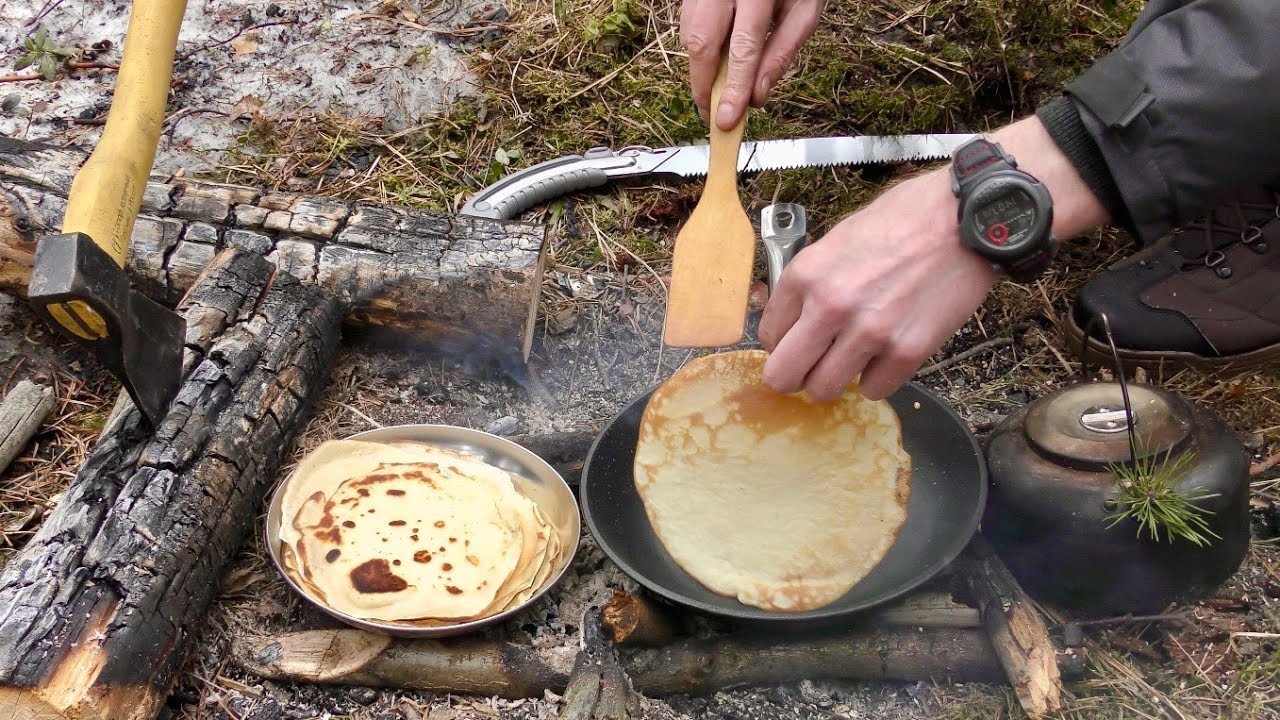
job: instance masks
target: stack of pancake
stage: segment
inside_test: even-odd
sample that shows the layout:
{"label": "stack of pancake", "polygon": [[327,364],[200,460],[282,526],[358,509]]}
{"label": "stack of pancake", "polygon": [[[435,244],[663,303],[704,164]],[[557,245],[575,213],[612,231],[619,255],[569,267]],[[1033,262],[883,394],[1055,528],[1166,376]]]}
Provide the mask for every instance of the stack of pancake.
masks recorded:
{"label": "stack of pancake", "polygon": [[412,442],[382,443],[338,439],[322,444],[299,464],[282,492],[280,540],[282,564],[292,580],[329,609],[363,620],[418,626],[445,626],[483,619],[519,605],[536,593],[553,571],[561,549],[560,537],[536,504],[518,491],[509,473],[476,457],[453,449]]}

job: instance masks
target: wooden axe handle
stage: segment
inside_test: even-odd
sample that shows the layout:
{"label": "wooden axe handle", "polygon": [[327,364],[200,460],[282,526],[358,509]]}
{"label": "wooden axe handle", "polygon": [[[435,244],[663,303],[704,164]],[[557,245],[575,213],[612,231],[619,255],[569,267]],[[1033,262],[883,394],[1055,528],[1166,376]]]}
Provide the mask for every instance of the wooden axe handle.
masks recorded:
{"label": "wooden axe handle", "polygon": [[116,86],[103,132],[91,155],[77,174],[71,187],[62,229],[64,233],[80,232],[87,235],[123,268],[126,263],[129,240],[153,164],[167,102],[177,39],[187,0],[134,0],[126,36]]}

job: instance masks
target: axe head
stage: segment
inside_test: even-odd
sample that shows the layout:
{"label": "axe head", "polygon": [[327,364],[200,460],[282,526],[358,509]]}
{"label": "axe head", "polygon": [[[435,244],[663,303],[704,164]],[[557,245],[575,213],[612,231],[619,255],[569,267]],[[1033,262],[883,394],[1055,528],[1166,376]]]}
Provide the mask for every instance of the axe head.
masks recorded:
{"label": "axe head", "polygon": [[85,347],[119,379],[146,420],[154,427],[160,423],[180,386],[186,326],[182,317],[131,288],[125,271],[84,233],[67,233],[42,237],[36,249],[27,297],[37,313],[62,334]]}

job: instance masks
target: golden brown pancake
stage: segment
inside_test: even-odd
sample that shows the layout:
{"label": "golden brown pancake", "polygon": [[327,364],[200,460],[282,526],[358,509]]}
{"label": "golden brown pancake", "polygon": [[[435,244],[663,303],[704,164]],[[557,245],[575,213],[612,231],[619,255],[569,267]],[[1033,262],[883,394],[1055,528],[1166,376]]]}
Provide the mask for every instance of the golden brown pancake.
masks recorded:
{"label": "golden brown pancake", "polygon": [[852,387],[833,403],[816,404],[804,392],[782,396],[762,384],[762,373],[766,352],[751,350],[712,354],[688,363],[653,394],[643,415],[634,465],[635,484],[656,535],[677,564],[709,590],[766,610],[794,612],[819,609],[841,598],[884,558],[905,522],[912,462],[902,445],[900,420],[887,401],[870,401]]}

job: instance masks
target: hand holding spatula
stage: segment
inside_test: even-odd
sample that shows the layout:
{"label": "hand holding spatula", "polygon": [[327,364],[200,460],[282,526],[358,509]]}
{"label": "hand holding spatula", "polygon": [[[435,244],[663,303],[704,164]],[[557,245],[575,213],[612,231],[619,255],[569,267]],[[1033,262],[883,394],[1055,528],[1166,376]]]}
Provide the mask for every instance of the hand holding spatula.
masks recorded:
{"label": "hand holding spatula", "polygon": [[[730,131],[721,130],[715,122],[710,123],[710,159],[708,176],[699,202],[677,236],[664,332],[664,343],[677,347],[719,347],[735,344],[743,337],[756,240],[753,227],[742,206],[737,190],[737,163],[746,120],[746,114]],[[728,57],[722,59],[712,91],[712,107],[718,107],[727,73]]]}

